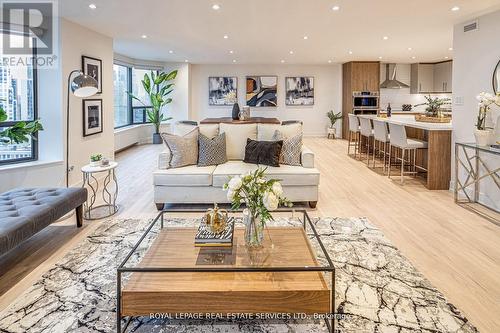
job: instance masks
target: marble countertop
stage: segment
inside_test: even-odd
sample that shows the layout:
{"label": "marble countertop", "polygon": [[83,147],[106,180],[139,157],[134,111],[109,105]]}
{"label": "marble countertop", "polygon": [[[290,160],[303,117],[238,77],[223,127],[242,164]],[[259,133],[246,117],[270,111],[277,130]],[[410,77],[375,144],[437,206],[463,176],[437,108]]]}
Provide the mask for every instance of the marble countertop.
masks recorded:
{"label": "marble countertop", "polygon": [[388,123],[392,123],[400,125],[432,131],[440,130],[443,131],[452,131],[453,127],[452,122],[448,123],[430,123],[420,122],[416,121],[414,115],[395,115],[389,118],[378,117],[375,115],[357,115],[360,117],[371,119],[375,119],[387,122]]}

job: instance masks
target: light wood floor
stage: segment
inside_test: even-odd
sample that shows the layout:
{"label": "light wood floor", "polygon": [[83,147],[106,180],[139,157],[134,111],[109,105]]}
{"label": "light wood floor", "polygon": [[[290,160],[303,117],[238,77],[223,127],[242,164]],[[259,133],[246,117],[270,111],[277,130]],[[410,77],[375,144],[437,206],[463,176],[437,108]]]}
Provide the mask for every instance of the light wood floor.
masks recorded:
{"label": "light wood floor", "polygon": [[[307,138],[305,144],[316,153],[316,166],[321,172],[320,199],[316,210],[310,213],[314,216],[349,217],[366,216],[397,246],[424,275],[483,332],[500,332],[500,228],[478,216],[454,204],[451,193],[444,191],[428,191],[419,181],[410,180],[402,187],[396,177],[391,180],[368,168],[361,162],[346,156],[346,141],[318,138]],[[0,260],[0,310],[8,305],[74,246],[104,221],[86,222],[84,228],[76,230],[73,218],[53,225],[37,235]],[[145,218],[154,216],[156,212],[153,200],[151,171],[155,168],[157,152],[163,147],[148,145],[135,147],[118,154],[118,177],[120,185],[119,205],[121,209],[116,218]]]}

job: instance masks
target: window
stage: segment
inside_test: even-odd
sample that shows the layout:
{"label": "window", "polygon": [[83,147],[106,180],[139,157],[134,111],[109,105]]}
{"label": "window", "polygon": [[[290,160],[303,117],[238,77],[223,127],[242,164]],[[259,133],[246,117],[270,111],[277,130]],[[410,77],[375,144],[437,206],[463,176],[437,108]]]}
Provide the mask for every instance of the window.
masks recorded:
{"label": "window", "polygon": [[[0,131],[13,126],[22,121],[32,121],[37,119],[37,101],[36,92],[37,82],[36,69],[32,64],[25,66],[11,66],[7,63],[0,63],[0,103],[7,115],[6,121],[0,123]],[[4,142],[0,142],[0,164],[16,163],[24,161],[37,160],[37,141],[30,138],[29,142],[19,144]],[[0,44],[3,40],[4,34],[0,33]],[[37,55],[34,51],[33,58]]]}
{"label": "window", "polygon": [[[147,123],[147,117],[146,110],[151,109],[149,98],[146,93],[141,82],[145,74],[150,74],[151,70],[138,69],[115,64],[113,67],[114,71],[114,88],[115,124],[115,128],[117,128],[134,124],[140,124]],[[133,95],[139,98],[142,102],[140,102],[128,96],[127,91],[131,91]],[[142,105],[143,102],[146,106]]]}

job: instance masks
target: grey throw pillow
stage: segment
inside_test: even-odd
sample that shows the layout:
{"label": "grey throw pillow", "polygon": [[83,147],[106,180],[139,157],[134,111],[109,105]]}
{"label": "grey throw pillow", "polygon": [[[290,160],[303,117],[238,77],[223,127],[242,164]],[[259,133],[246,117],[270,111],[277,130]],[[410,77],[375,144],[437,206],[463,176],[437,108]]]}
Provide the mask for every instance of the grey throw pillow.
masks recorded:
{"label": "grey throw pillow", "polygon": [[161,133],[161,137],[163,138],[164,142],[170,151],[170,159],[168,164],[168,168],[176,168],[191,165],[196,165],[198,158],[198,129],[197,127],[183,136],[179,136],[167,133]]}
{"label": "grey throw pillow", "polygon": [[200,133],[198,140],[199,147],[198,166],[202,167],[203,166],[218,165],[227,162],[226,145],[226,138],[225,133],[218,135],[213,138],[210,138]]}
{"label": "grey throw pillow", "polygon": [[283,140],[283,144],[280,157],[280,163],[283,164],[295,166],[301,166],[302,138],[302,133],[289,138],[284,138],[282,134],[279,130],[276,130],[272,138],[273,141]]}

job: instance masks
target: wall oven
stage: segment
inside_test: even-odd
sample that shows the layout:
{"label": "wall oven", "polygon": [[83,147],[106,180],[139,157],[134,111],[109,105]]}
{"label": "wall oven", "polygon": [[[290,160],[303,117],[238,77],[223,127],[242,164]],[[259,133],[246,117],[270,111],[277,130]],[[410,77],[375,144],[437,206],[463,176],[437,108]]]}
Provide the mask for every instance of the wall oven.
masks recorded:
{"label": "wall oven", "polygon": [[369,92],[365,91],[363,92],[353,92],[353,109],[360,110],[378,110],[379,106],[379,93],[377,92]]}

